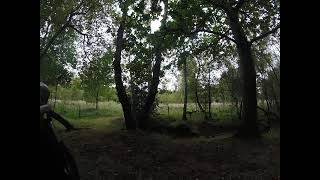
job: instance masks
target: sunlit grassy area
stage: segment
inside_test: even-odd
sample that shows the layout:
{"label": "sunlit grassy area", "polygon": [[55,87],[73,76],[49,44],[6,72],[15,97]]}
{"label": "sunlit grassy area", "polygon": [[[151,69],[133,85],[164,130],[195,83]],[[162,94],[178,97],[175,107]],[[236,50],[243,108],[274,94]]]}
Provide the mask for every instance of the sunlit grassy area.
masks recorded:
{"label": "sunlit grassy area", "polygon": [[[55,111],[56,111],[67,118],[75,120],[78,119],[78,120],[90,118],[99,118],[104,117],[102,118],[113,117],[122,117],[122,109],[121,104],[113,101],[103,102],[99,102],[98,106],[98,110],[96,110],[96,105],[93,103],[89,103],[82,101],[57,101],[55,107]],[[183,104],[160,104],[157,108],[157,114],[164,119],[175,120],[179,120],[182,118],[183,108]],[[218,104],[213,104],[211,110],[213,119],[218,120],[229,120],[236,119],[236,114],[234,113],[234,109],[231,105],[225,104],[220,104],[216,103]],[[187,111],[193,113],[188,113],[187,118],[191,121],[198,121],[204,119],[204,116],[195,103],[189,103]],[[50,104],[54,104],[53,102]]]}

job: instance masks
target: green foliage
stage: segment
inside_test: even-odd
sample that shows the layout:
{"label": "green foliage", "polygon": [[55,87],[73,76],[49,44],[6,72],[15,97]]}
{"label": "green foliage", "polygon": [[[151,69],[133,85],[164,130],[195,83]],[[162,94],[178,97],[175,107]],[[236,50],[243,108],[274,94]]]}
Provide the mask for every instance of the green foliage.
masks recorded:
{"label": "green foliage", "polygon": [[171,92],[172,91],[169,91],[165,92],[160,92],[158,95],[160,103],[168,104],[171,103],[182,103],[183,101],[183,95],[181,91]]}
{"label": "green foliage", "polygon": [[96,57],[91,61],[87,64],[84,65],[82,71],[80,75],[81,83],[82,81],[82,86],[84,89],[84,98],[88,101],[90,102],[95,101],[99,101],[99,95],[103,92],[108,90],[105,90],[109,87],[113,80],[112,77],[112,69],[111,65],[113,56],[111,51],[106,52],[101,58],[97,57]]}
{"label": "green foliage", "polygon": [[[122,64],[124,80],[127,90],[134,101],[134,107],[139,112],[145,102],[152,78],[152,69],[155,62],[155,54],[160,52],[162,58],[169,61],[161,70],[161,79],[165,71],[176,67],[180,72],[184,58],[187,62],[188,101],[192,103],[196,102],[195,93],[197,88],[201,104],[206,106],[208,102],[208,91],[210,87],[212,98],[216,101],[227,103],[233,103],[241,100],[241,84],[238,69],[231,65],[237,55],[235,44],[218,34],[222,34],[231,38],[235,38],[231,31],[226,9],[234,7],[237,1],[199,1],[195,0],[169,1],[167,22],[162,21],[160,29],[151,34],[151,22],[159,18],[163,10],[161,5],[162,1],[126,0],[128,1],[106,0],[69,1],[63,0],[44,0],[39,2],[41,7],[40,18],[40,51],[44,49],[51,39],[55,37],[54,41],[48,50],[44,58],[40,63],[40,79],[50,85],[53,93],[55,89],[54,85],[59,84],[57,96],[59,100],[73,101],[84,100],[88,102],[101,101],[118,101],[116,90],[112,88],[113,82],[111,63],[114,55],[114,41],[116,37],[116,31],[123,16],[119,9],[128,9],[125,22],[124,49],[122,55]],[[279,23],[279,1],[261,0],[245,1],[237,14],[246,37],[250,40],[270,30]],[[269,94],[267,99],[275,103],[280,100],[280,64],[275,62],[274,54],[267,52],[271,39],[265,39],[253,44],[252,49],[259,77],[257,79],[259,99],[266,100],[265,93]],[[177,92],[164,91],[157,95],[159,104],[183,103],[183,83],[181,83]],[[223,119],[231,119],[235,113],[234,106],[217,113]],[[79,78],[75,78],[69,69],[79,67],[79,62],[83,62]],[[226,70],[222,75],[221,79],[217,79],[211,71],[221,70],[224,65]],[[76,116],[77,110],[65,108],[67,116]],[[88,108],[83,113],[92,116],[98,111]],[[70,23],[59,36],[54,37],[66,23]],[[109,116],[107,110],[101,110],[101,115]],[[69,22],[70,15],[77,13]],[[204,118],[199,115],[199,119]]]}
{"label": "green foliage", "polygon": [[40,65],[40,80],[49,85],[54,85],[58,84],[63,85],[69,83],[71,80],[72,75],[61,62],[58,61],[50,58],[45,58]]}

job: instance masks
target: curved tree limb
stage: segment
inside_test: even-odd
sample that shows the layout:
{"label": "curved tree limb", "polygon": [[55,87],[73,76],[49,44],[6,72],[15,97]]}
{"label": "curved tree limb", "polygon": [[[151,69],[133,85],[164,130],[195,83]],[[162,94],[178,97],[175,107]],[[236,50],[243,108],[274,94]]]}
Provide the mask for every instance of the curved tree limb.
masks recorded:
{"label": "curved tree limb", "polygon": [[65,30],[71,23],[73,17],[77,15],[86,14],[85,12],[77,12],[75,11],[79,10],[84,3],[86,1],[82,0],[77,7],[70,12],[66,17],[67,21],[61,27],[49,40],[48,42],[43,49],[44,50],[40,50],[40,62],[42,59],[46,54],[49,49],[60,34],[65,31]]}
{"label": "curved tree limb", "polygon": [[264,33],[259,36],[256,37],[249,41],[249,44],[251,44],[257,41],[266,37],[271,34],[275,33],[280,27],[280,25],[277,25],[276,27],[269,31]]}
{"label": "curved tree limb", "polygon": [[74,30],[78,33],[86,37],[88,37],[88,35],[82,32],[73,25],[70,24],[68,27],[72,28]]}
{"label": "curved tree limb", "polygon": [[47,52],[56,39],[67,27],[70,22],[69,19],[56,33],[52,36],[46,45],[43,49],[40,54],[40,61],[41,61],[43,57],[47,54]]}

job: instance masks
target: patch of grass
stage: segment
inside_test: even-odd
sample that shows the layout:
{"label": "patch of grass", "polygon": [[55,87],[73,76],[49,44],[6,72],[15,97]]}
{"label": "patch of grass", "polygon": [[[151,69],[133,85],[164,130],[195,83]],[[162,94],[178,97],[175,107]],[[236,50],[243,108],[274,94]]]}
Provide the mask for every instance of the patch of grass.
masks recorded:
{"label": "patch of grass", "polygon": [[122,109],[120,104],[116,102],[111,101],[107,102],[99,102],[98,107],[97,111],[94,103],[86,103],[83,101],[58,101],[56,104],[55,111],[56,111],[62,115],[67,118],[73,119],[77,119],[90,118],[92,119],[104,117],[121,117],[123,113],[122,114]]}
{"label": "patch of grass", "polygon": [[[69,119],[67,120],[77,128],[84,129],[92,129],[100,131],[111,132],[117,131],[123,128],[124,128],[124,124],[123,119],[116,117],[110,117],[102,118],[104,117],[101,117],[93,119],[91,118],[73,119]],[[55,128],[59,131],[65,130],[65,129],[59,122],[55,121],[53,121],[54,127]]]}
{"label": "patch of grass", "polygon": [[[123,127],[123,114],[121,104],[113,101],[105,102],[100,102],[98,106],[98,110],[95,109],[95,103],[87,103],[83,101],[57,101],[56,105],[55,110],[77,127],[93,127],[97,129],[101,126],[103,127],[110,121],[114,119],[118,119],[119,124],[115,125],[119,127]],[[234,108],[229,104],[212,104],[212,115],[213,119],[212,123],[219,126],[237,125],[241,122],[237,118]],[[181,123],[182,119],[183,104],[159,104],[157,111],[158,117],[155,118],[163,121],[168,124]],[[187,114],[187,123],[193,127],[197,127],[199,124],[203,123],[205,119],[203,113],[198,110],[197,104],[191,103],[188,106],[188,112],[196,111],[191,114]],[[259,119],[263,119],[264,114],[259,110]],[[167,111],[169,106],[169,112]]]}

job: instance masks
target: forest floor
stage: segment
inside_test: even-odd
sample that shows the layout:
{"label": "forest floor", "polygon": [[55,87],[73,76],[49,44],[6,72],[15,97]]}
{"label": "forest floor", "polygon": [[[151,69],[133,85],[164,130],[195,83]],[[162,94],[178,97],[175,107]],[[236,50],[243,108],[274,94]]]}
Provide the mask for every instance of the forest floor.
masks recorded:
{"label": "forest floor", "polygon": [[263,180],[280,179],[280,129],[279,125],[274,126],[271,131],[258,140],[243,140],[233,137],[231,132],[218,135],[214,137],[214,129],[212,137],[205,136],[194,138],[174,138],[164,135],[143,132],[139,131],[133,132],[128,132],[111,125],[115,122],[120,120],[115,118],[104,119],[102,118],[95,121],[99,126],[93,126],[83,123],[78,125],[84,129],[76,131],[68,132],[59,131],[60,135],[72,152],[76,159],[80,173],[81,180],[110,180],[114,179],[125,180],[178,180],[182,179],[187,180],[210,180],[227,179],[234,180],[247,179]]}

